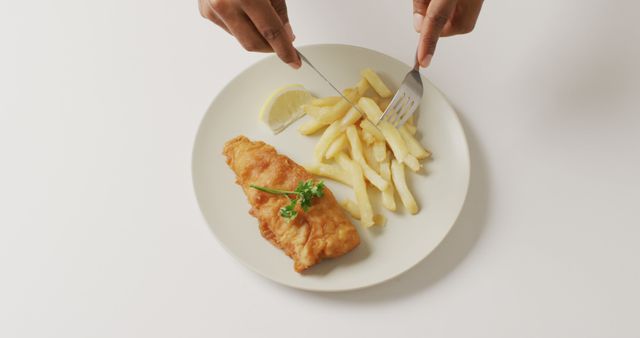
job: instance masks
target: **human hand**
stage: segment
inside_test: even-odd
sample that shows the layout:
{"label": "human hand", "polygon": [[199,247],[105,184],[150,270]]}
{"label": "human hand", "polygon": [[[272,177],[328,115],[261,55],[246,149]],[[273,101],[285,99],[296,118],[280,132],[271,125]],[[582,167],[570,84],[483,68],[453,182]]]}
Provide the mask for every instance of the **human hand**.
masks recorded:
{"label": "human hand", "polygon": [[420,35],[417,56],[421,67],[427,67],[430,63],[435,51],[438,37],[469,33],[474,29],[483,1],[484,0],[413,0],[414,14],[414,28]]}
{"label": "human hand", "polygon": [[288,20],[287,11],[285,0],[199,0],[199,9],[202,16],[210,20],[235,37],[247,51],[264,52],[275,52],[280,59],[295,69],[301,67],[301,61],[292,43],[295,38]]}

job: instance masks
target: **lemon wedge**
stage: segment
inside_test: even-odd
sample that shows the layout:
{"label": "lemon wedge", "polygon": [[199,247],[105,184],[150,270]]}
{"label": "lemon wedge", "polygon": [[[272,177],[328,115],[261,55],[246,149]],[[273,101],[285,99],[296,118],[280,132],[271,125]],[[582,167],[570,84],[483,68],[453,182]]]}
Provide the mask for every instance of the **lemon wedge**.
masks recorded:
{"label": "lemon wedge", "polygon": [[276,134],[282,131],[289,125],[304,115],[302,106],[310,102],[313,98],[311,94],[301,85],[296,84],[281,87],[271,94],[264,104],[259,115],[259,119],[263,122]]}

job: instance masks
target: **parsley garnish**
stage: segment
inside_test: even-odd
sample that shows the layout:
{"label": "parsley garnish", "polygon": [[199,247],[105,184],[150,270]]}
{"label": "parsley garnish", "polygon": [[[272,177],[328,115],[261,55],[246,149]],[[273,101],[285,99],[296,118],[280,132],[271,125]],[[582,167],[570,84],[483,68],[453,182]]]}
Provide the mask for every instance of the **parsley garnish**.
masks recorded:
{"label": "parsley garnish", "polygon": [[290,191],[275,189],[253,185],[250,185],[250,187],[261,191],[277,195],[281,195],[285,196],[289,199],[290,203],[280,209],[280,216],[290,221],[296,218],[298,213],[295,208],[299,200],[302,209],[306,212],[310,208],[314,197],[319,198],[324,195],[324,188],[325,186],[323,180],[314,185],[313,180],[308,180],[306,181],[301,181],[294,191]]}

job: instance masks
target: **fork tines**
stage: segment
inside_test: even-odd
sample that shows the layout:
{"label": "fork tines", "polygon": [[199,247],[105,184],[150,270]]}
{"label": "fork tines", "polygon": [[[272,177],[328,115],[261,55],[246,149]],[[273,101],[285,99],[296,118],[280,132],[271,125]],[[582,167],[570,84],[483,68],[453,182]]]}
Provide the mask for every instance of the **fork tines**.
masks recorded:
{"label": "fork tines", "polygon": [[386,109],[378,122],[385,121],[397,128],[401,127],[416,111],[419,104],[422,98],[422,94],[423,88],[419,73],[415,70],[408,74]]}

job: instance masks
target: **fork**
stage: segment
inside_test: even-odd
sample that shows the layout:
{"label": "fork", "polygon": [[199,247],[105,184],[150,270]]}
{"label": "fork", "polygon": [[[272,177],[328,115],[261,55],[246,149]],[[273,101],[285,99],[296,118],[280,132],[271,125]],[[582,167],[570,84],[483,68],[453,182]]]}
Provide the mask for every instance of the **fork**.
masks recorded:
{"label": "fork", "polygon": [[423,93],[423,86],[420,73],[419,72],[419,65],[416,54],[416,60],[413,68],[405,77],[398,90],[392,99],[390,103],[378,121],[377,124],[384,120],[397,128],[401,127],[416,111],[418,106],[422,99]]}

